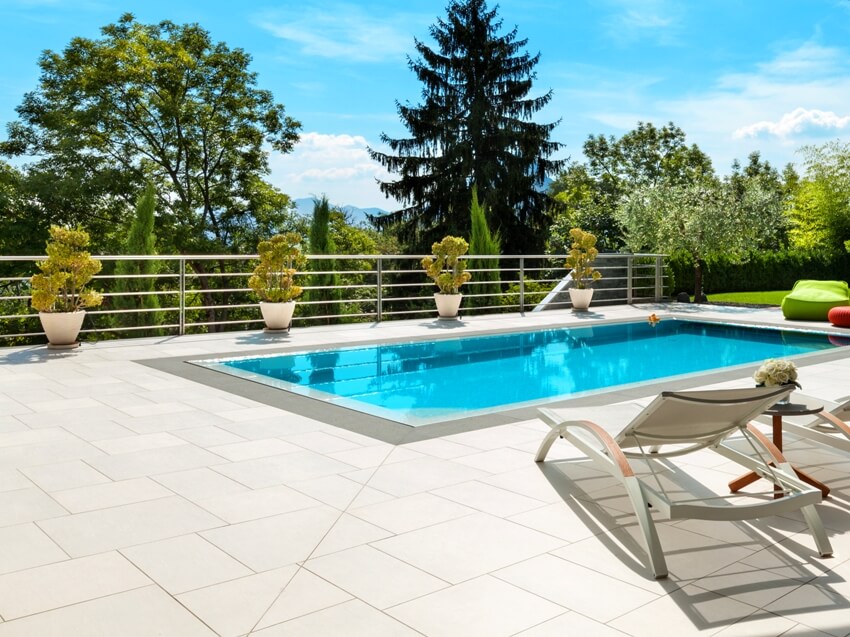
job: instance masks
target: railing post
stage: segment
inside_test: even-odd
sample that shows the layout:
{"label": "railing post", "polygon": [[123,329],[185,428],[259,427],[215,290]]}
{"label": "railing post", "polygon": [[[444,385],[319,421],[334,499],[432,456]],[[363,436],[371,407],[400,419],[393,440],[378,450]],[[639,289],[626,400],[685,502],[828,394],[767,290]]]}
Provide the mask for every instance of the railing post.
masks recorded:
{"label": "railing post", "polygon": [[519,297],[520,305],[520,313],[524,314],[525,305],[524,274],[524,257],[521,256],[519,260],[519,281],[520,299]]}
{"label": "railing post", "polygon": [[376,293],[376,322],[381,322],[382,318],[382,306],[383,302],[382,291],[383,265],[383,257],[379,255],[377,258],[376,269],[377,290]]}
{"label": "railing post", "polygon": [[186,289],[185,282],[186,271],[185,266],[185,258],[180,257],[179,262],[179,335],[185,335],[185,293]]}
{"label": "railing post", "polygon": [[661,301],[663,294],[663,256],[655,256],[655,301]]}
{"label": "railing post", "polygon": [[627,304],[632,304],[633,300],[633,268],[634,254],[629,254],[631,255],[627,255]]}

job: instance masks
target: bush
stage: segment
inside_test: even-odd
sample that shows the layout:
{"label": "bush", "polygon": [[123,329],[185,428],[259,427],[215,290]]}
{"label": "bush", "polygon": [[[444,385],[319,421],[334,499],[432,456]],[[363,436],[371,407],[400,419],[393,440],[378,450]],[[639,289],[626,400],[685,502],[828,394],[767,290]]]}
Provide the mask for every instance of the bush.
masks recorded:
{"label": "bush", "polygon": [[[553,288],[552,284],[541,283],[532,279],[524,278],[524,300],[525,306],[519,310],[524,312],[526,308],[532,308],[541,302]],[[520,301],[520,287],[519,283],[514,283],[508,287],[505,294],[501,298],[499,303],[503,306],[518,305]],[[515,311],[517,310],[511,309],[507,311]]]}
{"label": "bush", "polygon": [[[725,255],[714,255],[705,259],[703,287],[705,293],[761,291],[791,289],[796,281],[802,279],[831,280],[847,280],[850,269],[850,254],[825,251],[786,251],[753,253],[742,263],[734,261]],[[689,292],[694,288],[693,262],[688,254],[678,253],[669,256],[666,260],[670,293],[675,294],[682,291]]]}

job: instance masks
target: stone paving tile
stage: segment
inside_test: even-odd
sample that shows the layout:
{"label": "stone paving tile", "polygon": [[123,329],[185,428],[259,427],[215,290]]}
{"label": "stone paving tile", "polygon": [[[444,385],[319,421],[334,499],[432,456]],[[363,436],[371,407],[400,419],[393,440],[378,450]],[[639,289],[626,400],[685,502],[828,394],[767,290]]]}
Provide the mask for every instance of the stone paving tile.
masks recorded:
{"label": "stone paving tile", "polygon": [[339,513],[329,507],[321,506],[227,526],[203,532],[199,534],[225,552],[257,572],[269,570],[298,562],[307,558],[320,543],[339,517]]}
{"label": "stone paving tile", "polygon": [[0,576],[0,615],[7,621],[53,609],[145,586],[152,582],[130,562],[118,553],[109,552],[97,555],[59,562]]}
{"label": "stone paving tile", "polygon": [[36,488],[25,488],[16,490],[0,492],[0,527],[67,515],[67,510],[58,504],[41,490]]}
{"label": "stone paving tile", "polygon": [[120,550],[122,554],[135,564],[140,570],[172,594],[177,594],[250,575],[252,571],[195,533],[177,537],[138,545]]}
{"label": "stone paving tile", "polygon": [[128,480],[104,483],[53,492],[51,496],[71,513],[78,513],[82,512],[168,497],[173,495],[171,491],[148,478],[136,478]]}
{"label": "stone paving tile", "polygon": [[192,532],[223,526],[223,521],[184,499],[176,496],[92,511],[41,521],[38,526],[70,555],[77,557],[181,535]]}
{"label": "stone paving tile", "polygon": [[252,633],[258,637],[315,637],[321,635],[344,635],[348,637],[421,637],[422,633],[406,626],[402,623],[375,609],[359,600],[355,599]]}
{"label": "stone paving tile", "polygon": [[56,491],[89,486],[109,482],[109,478],[99,472],[83,461],[76,460],[68,462],[24,468],[20,471],[42,489],[48,493]]}
{"label": "stone paving tile", "polygon": [[68,555],[37,526],[33,523],[12,526],[0,527],[0,574],[26,569],[68,559]]}
{"label": "stone paving tile", "polygon": [[[798,514],[746,524],[682,521],[658,524],[672,576],[659,582],[649,577],[633,514],[618,482],[591,468],[569,444],[558,444],[543,466],[530,461],[547,427],[534,418],[397,446],[139,365],[142,359],[249,352],[282,346],[315,347],[326,343],[433,335],[431,320],[306,328],[284,339],[240,333],[88,344],[76,352],[57,354],[38,348],[0,349],[0,612],[0,635],[140,636],[234,634],[279,635],[525,635],[581,634],[590,637],[643,637],[663,626],[665,634],[770,637],[845,636],[850,562],[850,459],[789,438],[789,456],[834,487],[833,497],[819,506],[837,555],[819,559]],[[801,365],[808,394],[830,399],[845,397],[850,358]],[[568,311],[542,315],[473,317],[464,320],[463,334],[564,324],[580,320]],[[680,310],[707,318],[782,322],[780,312],[688,306]],[[737,468],[708,454],[686,461],[689,472],[724,484]],[[677,306],[599,307],[596,315],[616,319],[667,311]],[[748,386],[749,373],[733,372],[719,386]],[[596,605],[590,592],[605,589],[616,611]],[[638,387],[609,399],[647,401]]]}
{"label": "stone paving tile", "polygon": [[487,635],[491,637],[508,637],[520,631],[562,614],[564,608],[491,576],[483,576],[390,608],[387,613],[424,634],[435,637],[453,637],[459,635]]}
{"label": "stone paving tile", "polygon": [[81,637],[144,637],[216,637],[215,633],[160,588],[152,585],[130,591],[96,599],[0,624],[0,637],[68,636]]}
{"label": "stone paving tile", "polygon": [[184,444],[143,450],[113,455],[105,455],[90,459],[89,463],[95,468],[114,480],[121,480],[147,476],[221,464],[227,462],[222,457],[190,444]]}

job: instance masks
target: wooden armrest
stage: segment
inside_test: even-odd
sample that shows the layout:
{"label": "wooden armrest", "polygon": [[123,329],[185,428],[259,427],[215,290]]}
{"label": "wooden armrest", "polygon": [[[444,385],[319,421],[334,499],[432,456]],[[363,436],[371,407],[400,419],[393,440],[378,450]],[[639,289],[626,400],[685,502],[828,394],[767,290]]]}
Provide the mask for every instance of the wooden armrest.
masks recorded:
{"label": "wooden armrest", "polygon": [[777,446],[756,427],[754,423],[750,422],[747,426],[748,432],[761,443],[772,457],[776,464],[787,462],[784,456]]}

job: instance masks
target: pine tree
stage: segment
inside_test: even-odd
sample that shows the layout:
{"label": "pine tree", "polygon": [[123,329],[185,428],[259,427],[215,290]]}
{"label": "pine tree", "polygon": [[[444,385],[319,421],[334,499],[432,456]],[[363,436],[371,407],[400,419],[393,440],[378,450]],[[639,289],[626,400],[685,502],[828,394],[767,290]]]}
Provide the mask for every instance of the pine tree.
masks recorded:
{"label": "pine tree", "polygon": [[437,48],[415,41],[418,58],[409,60],[410,67],[423,85],[421,106],[396,104],[400,117],[411,137],[394,139],[382,133],[381,140],[392,151],[386,154],[370,148],[370,155],[391,172],[399,174],[399,180],[379,183],[383,193],[400,201],[405,208],[372,220],[381,228],[396,228],[409,250],[422,251],[445,234],[469,236],[470,218],[467,213],[473,183],[496,224],[501,228],[509,252],[521,252],[542,247],[544,211],[549,198],[540,190],[547,174],[557,172],[564,162],[547,159],[562,146],[548,138],[557,123],[539,125],[529,119],[552,99],[552,90],[539,97],[528,97],[539,58],[524,51],[527,39],[517,40],[517,28],[501,35],[502,20],[497,19],[497,10],[488,10],[486,0],[451,0],[446,16],[429,29]]}
{"label": "pine tree", "polygon": [[[470,208],[471,225],[470,244],[469,252],[473,255],[501,255],[501,237],[499,232],[493,233],[488,225],[488,210],[479,203],[476,186],[472,186],[472,200]],[[475,285],[477,294],[495,295],[494,297],[471,298],[473,306],[484,307],[499,302],[497,297],[501,292],[499,262],[493,259],[470,259],[470,267],[475,270],[481,270],[474,275],[475,282],[482,282]]]}
{"label": "pine tree", "polygon": [[[155,280],[152,275],[158,273],[159,265],[155,260],[116,261],[115,274],[120,276],[141,275],[145,278],[122,278],[116,280],[116,292],[133,293],[129,296],[116,296],[111,299],[112,306],[117,309],[144,310],[158,310],[161,306],[157,296],[150,293],[155,291]],[[125,250],[128,255],[154,255],[156,239],[154,230],[156,199],[155,187],[149,182],[138,198],[134,216],[126,239]],[[158,325],[162,319],[162,312],[136,312],[119,315],[118,322],[124,326]]]}
{"label": "pine tree", "polygon": [[[328,255],[335,254],[336,248],[330,233],[330,222],[331,208],[327,195],[314,199],[314,208],[311,222],[309,239],[310,253],[316,255],[324,254]],[[328,260],[312,260],[311,267],[318,272],[312,275],[310,281],[311,287],[326,288],[309,290],[307,297],[308,301],[331,301],[340,299],[338,289],[331,287],[339,285],[339,278],[337,273],[328,271],[334,269],[334,261]],[[339,313],[340,309],[338,304],[324,302],[311,306],[311,313],[318,315],[329,315]]]}

